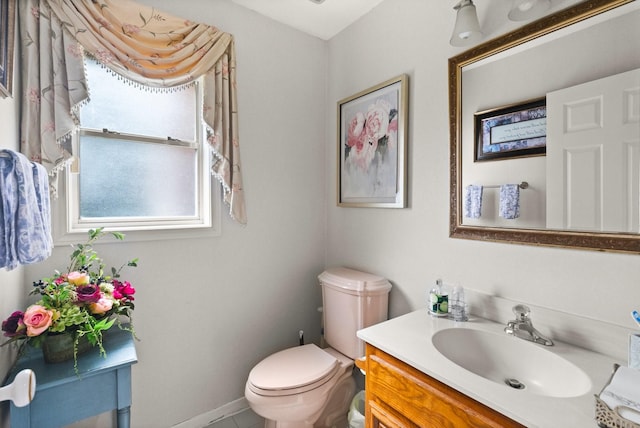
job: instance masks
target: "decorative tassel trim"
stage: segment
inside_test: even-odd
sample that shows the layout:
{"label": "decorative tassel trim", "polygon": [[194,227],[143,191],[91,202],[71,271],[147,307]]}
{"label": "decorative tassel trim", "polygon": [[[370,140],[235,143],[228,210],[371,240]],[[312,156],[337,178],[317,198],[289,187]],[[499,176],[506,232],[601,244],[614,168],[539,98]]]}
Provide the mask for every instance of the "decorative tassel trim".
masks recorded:
{"label": "decorative tassel trim", "polygon": [[50,196],[52,200],[58,200],[58,194],[57,181],[59,173],[63,171],[66,168],[76,159],[72,156],[56,163],[52,169],[48,174],[50,178],[49,179],[49,190]]}
{"label": "decorative tassel trim", "polygon": [[[111,75],[124,83],[144,91],[154,93],[173,93],[182,91],[191,88],[196,85],[197,79],[193,78],[191,81],[171,87],[163,86],[151,86],[147,84],[139,82],[118,73],[102,62],[91,53],[85,51],[85,55],[99,64],[101,68],[110,73]],[[147,79],[150,81],[160,81],[156,79]]]}
{"label": "decorative tassel trim", "polygon": [[[210,172],[213,177],[219,182],[223,190],[224,195],[223,199],[228,208],[228,213],[232,220],[236,221],[237,223],[245,225],[246,223],[238,219],[234,214],[230,196],[232,196],[232,188],[225,181],[224,176],[215,171],[212,164]],[[207,144],[213,157],[218,161],[223,162],[228,162],[214,147],[209,144]],[[202,120],[206,128],[205,133],[214,133],[213,128],[208,125],[206,121]]]}
{"label": "decorative tassel trim", "polygon": [[62,160],[56,163],[52,169],[47,173],[51,177],[55,177],[61,172],[70,164],[76,159],[72,156],[70,157]]}

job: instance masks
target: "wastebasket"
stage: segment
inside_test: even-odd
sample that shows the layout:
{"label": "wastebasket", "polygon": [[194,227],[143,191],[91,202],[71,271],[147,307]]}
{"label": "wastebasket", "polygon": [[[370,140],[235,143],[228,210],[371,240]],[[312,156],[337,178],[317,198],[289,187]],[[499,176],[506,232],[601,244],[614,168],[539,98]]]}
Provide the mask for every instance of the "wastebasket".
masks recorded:
{"label": "wastebasket", "polygon": [[351,403],[349,412],[348,416],[349,428],[364,428],[365,424],[365,392],[364,390],[357,393],[354,397]]}

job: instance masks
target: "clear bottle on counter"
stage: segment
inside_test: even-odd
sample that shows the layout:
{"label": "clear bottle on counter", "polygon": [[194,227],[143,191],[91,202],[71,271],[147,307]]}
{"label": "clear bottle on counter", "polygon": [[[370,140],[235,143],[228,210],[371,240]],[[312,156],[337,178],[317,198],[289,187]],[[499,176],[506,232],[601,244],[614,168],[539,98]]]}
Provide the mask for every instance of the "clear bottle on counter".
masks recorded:
{"label": "clear bottle on counter", "polygon": [[451,317],[454,321],[467,321],[468,319],[467,309],[464,288],[461,286],[455,286],[452,291],[450,300],[449,305]]}

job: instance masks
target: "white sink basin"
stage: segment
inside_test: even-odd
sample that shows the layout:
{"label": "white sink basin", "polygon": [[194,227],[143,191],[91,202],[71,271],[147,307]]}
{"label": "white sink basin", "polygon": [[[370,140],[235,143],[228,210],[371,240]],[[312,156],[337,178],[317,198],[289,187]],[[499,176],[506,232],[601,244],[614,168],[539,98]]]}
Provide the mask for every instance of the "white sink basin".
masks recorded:
{"label": "white sink basin", "polygon": [[592,386],[589,376],[572,363],[539,345],[509,335],[465,328],[451,328],[437,331],[431,338],[436,349],[449,360],[461,367],[479,376],[504,385],[516,391],[527,391],[534,394],[553,397],[574,397],[588,393]]}

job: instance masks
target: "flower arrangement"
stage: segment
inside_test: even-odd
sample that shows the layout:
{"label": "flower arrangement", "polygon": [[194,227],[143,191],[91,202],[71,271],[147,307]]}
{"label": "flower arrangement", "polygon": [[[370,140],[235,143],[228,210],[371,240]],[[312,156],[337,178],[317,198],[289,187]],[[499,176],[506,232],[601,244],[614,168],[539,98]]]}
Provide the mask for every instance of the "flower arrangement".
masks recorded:
{"label": "flower arrangement", "polygon": [[[36,347],[41,346],[48,336],[70,332],[74,338],[73,356],[77,365],[78,342],[85,337],[91,346],[99,346],[101,355],[106,356],[102,334],[116,323],[119,328],[133,332],[132,316],[135,290],[129,282],[120,279],[120,272],[126,266],[136,267],[138,260],[134,259],[122,265],[119,269],[111,267],[111,275],[105,275],[103,261],[94,249],[92,244],[107,233],[101,228],[88,231],[89,238],[86,243],[73,245],[73,251],[70,257],[71,261],[65,273],[55,272],[54,276],[33,282],[34,288],[30,294],[39,295],[40,299],[23,311],[15,311],[3,322],[1,328],[5,336],[11,338],[1,346],[18,341],[25,341]],[[109,232],[118,240],[124,240],[124,234],[117,232]],[[129,327],[122,324],[121,316],[128,319]]]}
{"label": "flower arrangement", "polygon": [[359,111],[349,120],[345,150],[345,157],[348,165],[367,173],[377,154],[379,162],[383,162],[385,156],[390,148],[394,150],[397,143],[398,119],[398,110],[390,105],[385,99],[380,98],[368,106],[366,113]]}

